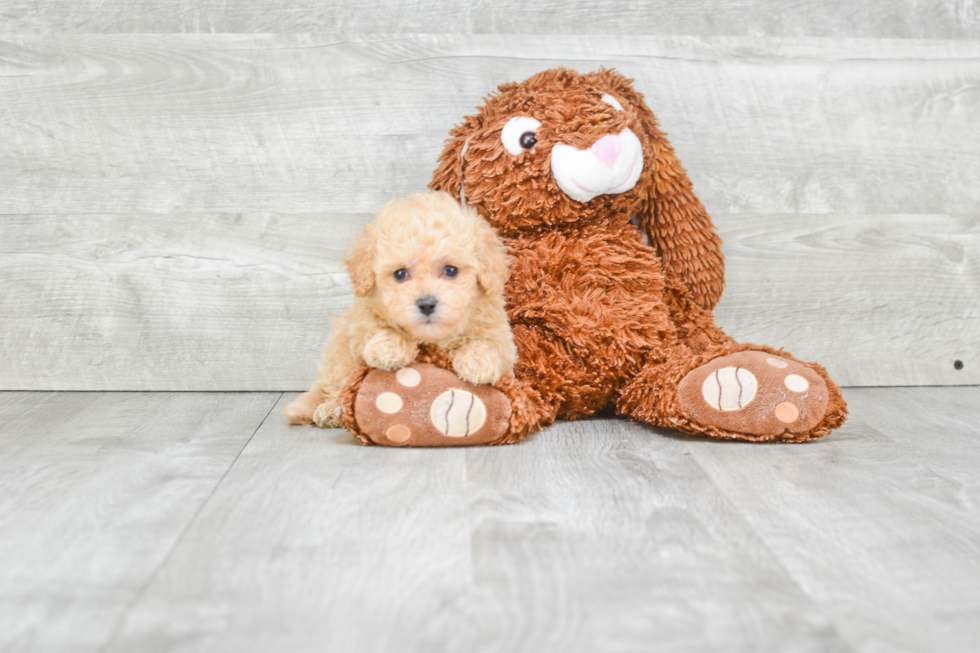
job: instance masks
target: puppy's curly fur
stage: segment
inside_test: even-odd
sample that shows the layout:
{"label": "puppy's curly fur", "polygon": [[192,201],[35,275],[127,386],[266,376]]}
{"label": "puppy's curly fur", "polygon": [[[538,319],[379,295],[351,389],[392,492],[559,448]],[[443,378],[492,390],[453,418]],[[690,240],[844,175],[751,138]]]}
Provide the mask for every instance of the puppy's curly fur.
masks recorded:
{"label": "puppy's curly fur", "polygon": [[285,408],[282,413],[292,425],[315,423],[320,427],[336,426],[337,398],[360,359],[377,369],[396,370],[415,361],[419,344],[431,344],[447,354],[458,377],[476,384],[495,383],[504,375],[512,373],[517,355],[504,307],[503,290],[509,274],[509,258],[505,248],[486,221],[472,208],[462,206],[446,192],[431,192],[388,202],[359,236],[345,262],[356,296],[350,309],[334,320],[335,332],[329,340],[319,368],[321,374],[313,386]]}

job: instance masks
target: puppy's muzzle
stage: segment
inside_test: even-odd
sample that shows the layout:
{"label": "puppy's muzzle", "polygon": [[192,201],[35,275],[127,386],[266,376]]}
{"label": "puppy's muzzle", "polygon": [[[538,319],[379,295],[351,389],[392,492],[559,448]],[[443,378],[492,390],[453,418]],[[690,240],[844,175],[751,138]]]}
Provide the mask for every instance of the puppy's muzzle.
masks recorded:
{"label": "puppy's muzzle", "polygon": [[427,296],[417,300],[416,304],[420,312],[427,317],[432,315],[435,311],[439,302],[435,297]]}

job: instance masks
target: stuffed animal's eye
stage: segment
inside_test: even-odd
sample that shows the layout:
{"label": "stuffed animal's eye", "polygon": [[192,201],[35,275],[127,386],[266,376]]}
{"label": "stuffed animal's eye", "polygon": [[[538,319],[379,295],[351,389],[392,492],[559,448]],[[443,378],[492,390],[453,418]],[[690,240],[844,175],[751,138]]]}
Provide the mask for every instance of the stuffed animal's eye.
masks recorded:
{"label": "stuffed animal's eye", "polygon": [[536,131],[542,124],[533,118],[525,116],[510,118],[501,132],[501,140],[506,150],[513,155],[519,155],[524,151],[533,148],[536,143]]}
{"label": "stuffed animal's eye", "polygon": [[609,94],[602,95],[602,101],[612,106],[618,111],[623,111],[624,109],[620,102],[616,98]]}
{"label": "stuffed animal's eye", "polygon": [[407,269],[402,268],[395,271],[393,275],[396,281],[402,282],[408,279],[409,274]]}
{"label": "stuffed animal's eye", "polygon": [[443,274],[447,277],[452,278],[457,276],[459,271],[457,267],[450,265],[444,266]]}

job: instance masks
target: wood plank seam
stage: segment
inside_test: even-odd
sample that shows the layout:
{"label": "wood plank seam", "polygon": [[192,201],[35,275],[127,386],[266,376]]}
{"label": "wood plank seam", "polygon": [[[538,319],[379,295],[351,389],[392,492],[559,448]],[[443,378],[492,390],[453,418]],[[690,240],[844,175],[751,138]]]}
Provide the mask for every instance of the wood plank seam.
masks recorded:
{"label": "wood plank seam", "polygon": [[[783,572],[786,578],[792,582],[801,594],[807,597],[831,626],[833,631],[841,641],[846,643],[850,651],[856,653],[860,649],[841,632],[831,615],[827,614],[817,599],[805,587],[785,564],[783,560],[768,542],[764,534],[757,529],[741,506],[731,500],[729,495],[708,468],[702,464],[696,452],[688,448],[686,453],[709,481],[725,504],[729,506],[730,510],[740,518],[746,529],[754,533],[771,557],[774,562]],[[717,446],[730,446],[736,443],[724,442],[717,442]],[[693,439],[688,436],[678,436],[671,434],[666,437],[676,437],[680,439]]]}
{"label": "wood plank seam", "polygon": [[272,402],[268,411],[255,427],[252,433],[210,491],[208,495],[200,504],[172,544],[160,560],[152,572],[142,584],[139,589],[121,612],[112,629],[110,635],[99,650],[103,653],[110,648],[124,625],[127,617],[138,604],[155,581],[167,562],[179,547],[184,538],[203,511],[256,434],[267,420],[283,397],[283,393],[279,393]]}

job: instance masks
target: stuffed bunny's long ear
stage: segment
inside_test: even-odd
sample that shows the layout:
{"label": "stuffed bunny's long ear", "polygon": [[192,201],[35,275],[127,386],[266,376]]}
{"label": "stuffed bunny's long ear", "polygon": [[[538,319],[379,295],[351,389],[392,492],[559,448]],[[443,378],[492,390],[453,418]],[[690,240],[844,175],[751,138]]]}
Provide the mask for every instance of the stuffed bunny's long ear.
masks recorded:
{"label": "stuffed bunny's long ear", "polygon": [[652,112],[646,105],[641,95],[633,89],[632,82],[614,71],[604,70],[599,73],[615,94],[629,103],[640,119],[652,154],[653,179],[645,206],[639,215],[641,227],[660,255],[666,274],[671,274],[680,279],[688,289],[693,300],[704,309],[711,310],[719,301],[724,285],[724,260],[721,251],[721,241],[705,208],[694,192],[690,180]]}

